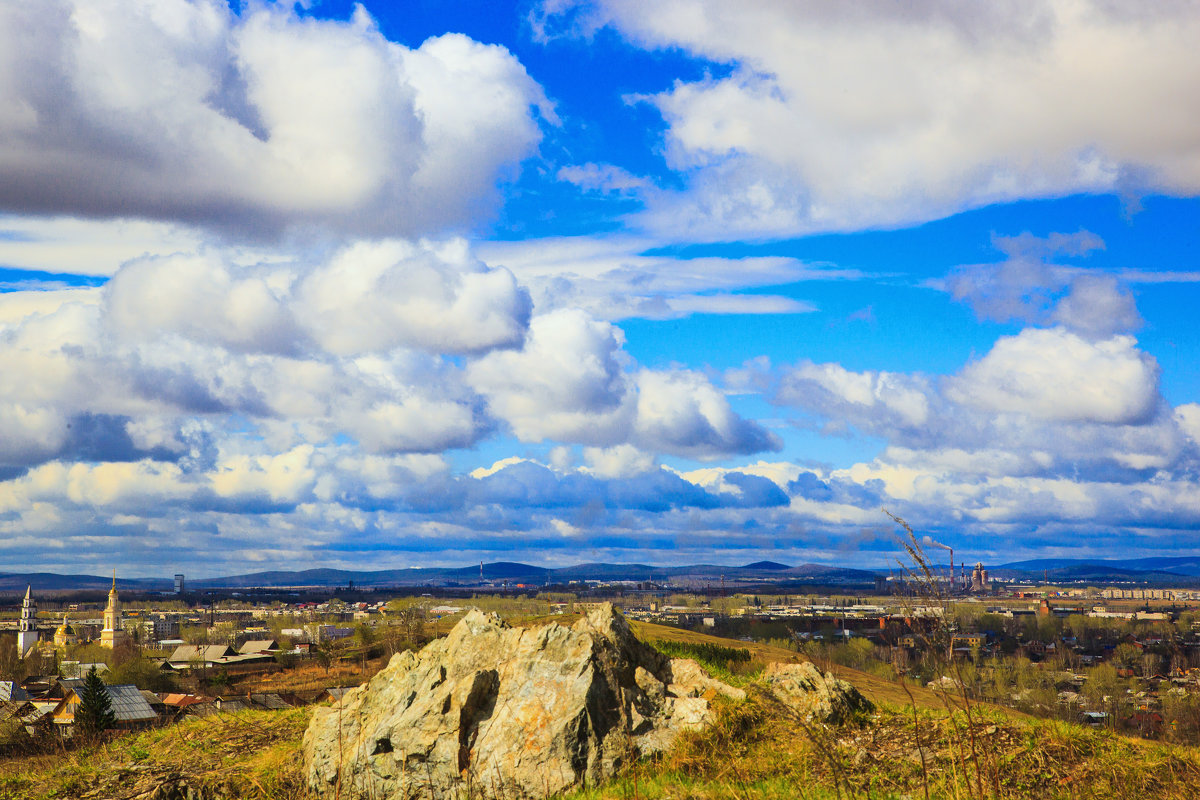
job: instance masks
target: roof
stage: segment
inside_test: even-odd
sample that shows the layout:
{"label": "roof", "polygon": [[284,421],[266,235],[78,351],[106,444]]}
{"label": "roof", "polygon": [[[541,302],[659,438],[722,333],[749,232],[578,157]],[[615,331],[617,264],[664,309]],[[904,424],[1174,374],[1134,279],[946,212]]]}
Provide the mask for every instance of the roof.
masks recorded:
{"label": "roof", "polygon": [[140,690],[135,685],[115,685],[106,687],[114,714],[118,722],[135,722],[153,720],[159,718],[157,714],[142,695]]}
{"label": "roof", "polygon": [[32,710],[32,705],[27,702],[0,701],[0,720],[6,720],[14,717],[18,717]]}
{"label": "roof", "polygon": [[322,692],[322,695],[326,695],[331,699],[335,701],[340,701],[344,695],[355,687],[329,687]]}
{"label": "roof", "polygon": [[181,708],[185,708],[194,705],[205,703],[212,702],[211,698],[190,694],[171,693],[164,696],[161,701],[166,705]]}
{"label": "roof", "polygon": [[273,639],[267,640],[250,640],[246,642],[240,647],[238,652],[242,654],[249,654],[270,651],[275,651],[279,649],[278,643]]}
{"label": "roof", "polygon": [[31,699],[31,695],[25,689],[11,681],[0,681],[0,702],[5,702],[12,701],[17,702]]}
{"label": "roof", "polygon": [[32,709],[20,717],[22,723],[28,725],[35,724],[48,716],[54,710],[55,704],[38,703],[34,705]]}
{"label": "roof", "polygon": [[230,655],[234,655],[233,649],[225,645],[183,645],[176,648],[167,661],[172,664],[186,664],[196,661],[212,662],[220,660]]}
{"label": "roof", "polygon": [[257,706],[273,710],[281,710],[293,707],[283,700],[278,694],[270,693],[251,693],[248,697],[251,703]]}
{"label": "roof", "polygon": [[243,710],[251,707],[250,703],[246,700],[237,697],[227,698],[217,698],[216,703],[220,710],[225,711],[232,711]]}

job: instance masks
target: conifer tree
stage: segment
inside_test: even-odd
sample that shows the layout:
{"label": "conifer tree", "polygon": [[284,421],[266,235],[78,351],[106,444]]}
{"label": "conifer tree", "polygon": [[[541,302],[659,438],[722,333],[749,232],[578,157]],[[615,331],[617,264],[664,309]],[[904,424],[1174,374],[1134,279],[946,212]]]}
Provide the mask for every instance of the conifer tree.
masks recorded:
{"label": "conifer tree", "polygon": [[86,738],[101,734],[105,730],[115,726],[116,720],[107,691],[94,665],[87,673],[80,697],[80,703],[74,715],[75,731]]}

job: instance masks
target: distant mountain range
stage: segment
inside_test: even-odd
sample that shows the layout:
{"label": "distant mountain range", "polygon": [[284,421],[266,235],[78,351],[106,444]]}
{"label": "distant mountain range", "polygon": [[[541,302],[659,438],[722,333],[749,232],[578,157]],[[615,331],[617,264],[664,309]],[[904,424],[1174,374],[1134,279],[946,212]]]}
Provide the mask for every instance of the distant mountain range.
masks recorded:
{"label": "distant mountain range", "polygon": [[[478,566],[451,568],[425,568],[361,571],[319,568],[299,571],[268,571],[206,579],[187,579],[187,590],[311,587],[345,587],[352,583],[359,588],[477,585],[482,582],[539,585],[560,585],[578,581],[643,581],[717,584],[721,581],[821,582],[837,584],[872,584],[876,572],[812,564],[791,566],[766,560],[743,566],[697,565],[666,567],[638,564],[587,563],[563,568],[548,568],[514,562],[493,562]],[[0,593],[23,591],[28,584],[36,591],[72,591],[109,589],[112,578],[86,575],[59,575],[51,573],[0,573]],[[119,590],[138,592],[170,591],[174,585],[171,579],[117,579]]]}
{"label": "distant mountain range", "polygon": [[1135,574],[1152,573],[1166,575],[1200,577],[1200,555],[1186,557],[1158,557],[1116,560],[1078,559],[1041,559],[1022,561],[1002,565],[996,569],[1041,573],[1048,570],[1052,575],[1061,570],[1069,575],[1072,571],[1086,572],[1090,570],[1108,571],[1117,574]]}
{"label": "distant mountain range", "polygon": [[[645,581],[714,586],[722,582],[806,583],[869,587],[877,575],[895,571],[886,569],[871,570],[812,564],[793,566],[768,560],[740,566],[702,564],[670,567],[635,564],[586,563],[562,568],[549,568],[514,562],[495,562],[483,564],[482,581],[488,583],[504,582],[534,586],[567,584],[576,581]],[[1119,561],[1091,559],[1035,559],[987,567],[995,579],[1060,582],[1135,583],[1150,585],[1200,586],[1200,556],[1129,559]],[[453,568],[424,568],[363,571],[319,568],[299,571],[268,571],[214,578],[187,580],[188,590],[312,587],[325,588],[353,586],[363,588],[479,585],[482,578],[479,565]],[[111,577],[46,573],[0,573],[0,593],[22,592],[30,584],[35,592],[106,590],[111,586]],[[173,579],[118,579],[118,589],[131,592],[165,592],[173,589]],[[936,573],[949,569],[946,565],[930,565]]]}

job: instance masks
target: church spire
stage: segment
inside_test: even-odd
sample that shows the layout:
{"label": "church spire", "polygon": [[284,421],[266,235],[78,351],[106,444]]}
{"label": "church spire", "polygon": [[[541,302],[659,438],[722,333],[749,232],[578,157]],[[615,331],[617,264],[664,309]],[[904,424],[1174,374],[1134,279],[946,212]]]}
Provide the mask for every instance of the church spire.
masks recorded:
{"label": "church spire", "polygon": [[39,639],[36,616],[36,605],[31,594],[31,586],[27,584],[27,592],[23,601],[17,637],[17,647],[19,656],[23,658],[37,645]]}
{"label": "church spire", "polygon": [[116,572],[114,568],[112,587],[109,594],[107,606],[104,615],[104,626],[101,632],[100,644],[104,647],[114,648],[131,644],[129,633],[123,630],[121,608],[116,585]]}

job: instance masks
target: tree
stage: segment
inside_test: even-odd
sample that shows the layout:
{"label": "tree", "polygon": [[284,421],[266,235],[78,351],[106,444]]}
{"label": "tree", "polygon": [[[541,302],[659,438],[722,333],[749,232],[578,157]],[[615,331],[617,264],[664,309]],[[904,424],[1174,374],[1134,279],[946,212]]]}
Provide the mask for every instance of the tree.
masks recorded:
{"label": "tree", "polygon": [[106,688],[94,665],[87,673],[80,698],[80,703],[74,715],[74,722],[77,733],[86,738],[97,736],[115,725],[116,720]]}
{"label": "tree", "polygon": [[397,620],[408,643],[414,646],[418,643],[418,639],[424,635],[426,614],[424,609],[416,605],[411,605],[397,612]]}
{"label": "tree", "polygon": [[354,635],[356,642],[360,647],[365,648],[369,646],[375,642],[377,637],[374,630],[365,623],[361,623],[355,627]]}
{"label": "tree", "polygon": [[165,671],[157,664],[142,656],[138,655],[128,660],[113,666],[109,673],[109,683],[114,684],[133,684],[139,688],[155,692],[166,692],[175,691],[177,687],[173,673]]}
{"label": "tree", "polygon": [[21,658],[21,654],[16,651],[16,636],[5,636],[0,638],[0,680],[11,680],[18,683],[27,677],[29,665]]}

